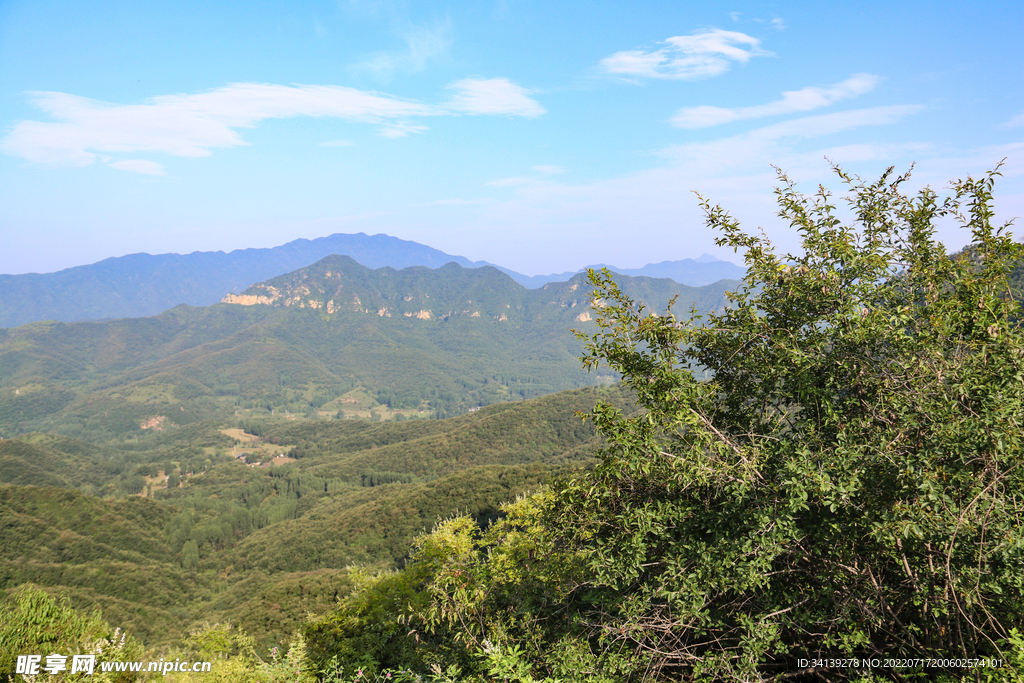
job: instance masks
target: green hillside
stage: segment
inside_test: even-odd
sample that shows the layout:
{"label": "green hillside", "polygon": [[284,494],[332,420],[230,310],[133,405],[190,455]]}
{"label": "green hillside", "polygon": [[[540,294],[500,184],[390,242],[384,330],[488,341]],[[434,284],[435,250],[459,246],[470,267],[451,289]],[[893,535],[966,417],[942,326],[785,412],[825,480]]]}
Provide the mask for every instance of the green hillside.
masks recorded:
{"label": "green hillside", "polygon": [[[492,406],[450,419],[395,422],[256,420],[244,442],[233,440],[206,423],[153,437],[147,448],[120,450],[94,446],[68,437],[34,434],[0,442],[0,459],[6,479],[31,486],[0,483],[0,588],[8,590],[30,582],[69,596],[76,607],[99,607],[108,620],[126,627],[150,646],[178,642],[191,626],[206,621],[243,619],[262,647],[284,644],[310,611],[323,613],[351,588],[345,567],[355,564],[384,568],[400,568],[414,539],[442,519],[467,513],[483,525],[497,518],[500,504],[534,491],[552,477],[590,463],[599,438],[576,414],[601,398],[629,408],[632,399],[618,387],[593,387]],[[230,455],[227,444],[273,447],[297,457],[285,466],[251,467]],[[125,496],[125,481],[136,478],[149,482],[153,495],[101,499],[68,489],[75,484]],[[181,484],[165,489],[165,474]]]}
{"label": "green hillside", "polygon": [[[151,318],[91,323],[37,323],[0,331],[0,437],[39,430],[123,446],[148,439],[148,435],[204,421],[282,415],[301,418],[372,417],[400,419],[457,415],[478,406],[534,397],[614,379],[610,374],[588,374],[579,368],[580,344],[570,329],[590,329],[589,290],[582,277],[528,291],[494,268],[464,269],[452,263],[435,271],[423,267],[369,270],[347,257],[332,256],[313,265],[254,287],[234,299],[252,305],[220,304],[204,308],[180,307]],[[622,277],[625,289],[641,300],[663,302],[678,295],[677,308],[722,309],[728,280],[703,288],[684,287],[669,280]]]}

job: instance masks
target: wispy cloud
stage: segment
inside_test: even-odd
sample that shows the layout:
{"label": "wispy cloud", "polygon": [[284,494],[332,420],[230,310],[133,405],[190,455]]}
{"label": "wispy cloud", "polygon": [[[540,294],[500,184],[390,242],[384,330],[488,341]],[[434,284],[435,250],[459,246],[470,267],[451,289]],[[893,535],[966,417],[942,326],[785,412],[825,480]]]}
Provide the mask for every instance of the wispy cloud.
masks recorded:
{"label": "wispy cloud", "polygon": [[1008,121],[1003,123],[998,127],[1005,128],[1010,128],[1024,126],[1024,111]]}
{"label": "wispy cloud", "polygon": [[774,29],[778,31],[784,31],[787,27],[783,19],[778,17],[771,19],[770,26]]}
{"label": "wispy cloud", "polygon": [[532,92],[503,78],[482,79],[478,78],[467,78],[455,82],[447,87],[455,93],[444,106],[451,111],[470,114],[500,114],[536,117],[546,113],[546,109],[528,95]]}
{"label": "wispy cloud", "polygon": [[845,131],[861,127],[893,124],[923,109],[923,105],[888,105],[798,118],[764,127],[751,132],[748,136],[755,139],[774,140],[785,137],[806,139]]}
{"label": "wispy cloud", "polygon": [[378,132],[383,137],[394,139],[404,137],[414,133],[421,133],[430,129],[426,126],[403,122],[393,122],[385,125],[380,128]]}
{"label": "wispy cloud", "polygon": [[728,168],[751,167],[767,168],[770,163],[786,165],[793,154],[791,147],[797,142],[862,128],[895,124],[922,109],[921,105],[891,105],[802,117],[755,129],[739,135],[703,142],[674,145],[663,150],[662,154],[678,164],[700,168],[711,175]]}
{"label": "wispy cloud", "polygon": [[[704,218],[691,191],[696,190],[713,201],[727,206],[749,231],[761,226],[784,251],[799,247],[790,225],[775,218],[776,208],[771,190],[777,183],[771,163],[781,166],[802,184],[824,182],[828,187],[835,180],[822,156],[827,156],[853,172],[865,171],[868,178],[892,164],[904,169],[914,160],[922,162],[915,177],[921,177],[926,167],[941,176],[948,168],[963,167],[963,162],[934,164],[935,146],[923,141],[877,142],[870,129],[911,123],[911,117],[923,108],[913,105],[864,108],[852,111],[805,116],[731,136],[662,149],[656,165],[617,177],[581,182],[555,182],[553,178],[513,184],[511,196],[495,193],[500,199],[480,210],[465,249],[491,261],[495,242],[502,244],[501,262],[517,269],[516,263],[532,263],[536,273],[563,270],[567,262],[581,265],[608,260],[608,244],[616,245],[616,264],[650,262],[698,255],[703,251],[715,254],[714,235],[703,228]],[[987,151],[986,159],[973,168],[983,168],[1006,152]],[[593,238],[581,244],[579,234],[588,234]],[[939,186],[954,175],[940,177]]]}
{"label": "wispy cloud", "polygon": [[709,106],[688,107],[679,110],[671,119],[672,124],[681,128],[695,129],[719,125],[735,121],[808,111],[830,105],[836,102],[858,96],[874,89],[881,79],[874,74],[856,74],[844,81],[826,88],[808,87],[800,90],[783,92],[781,99],[765,104],[746,107],[724,108]]}
{"label": "wispy cloud", "polygon": [[452,44],[450,19],[430,26],[412,26],[401,32],[402,37],[406,44],[405,50],[379,52],[352,66],[352,70],[358,73],[367,73],[383,81],[389,81],[399,74],[417,73],[425,69],[429,61],[447,54]]}
{"label": "wispy cloud", "polygon": [[162,165],[158,163],[146,160],[134,159],[108,163],[108,165],[116,169],[151,175],[156,175],[161,176],[166,175],[165,171]]}
{"label": "wispy cloud", "polygon": [[[391,95],[339,86],[238,83],[203,93],[155,97],[143,104],[119,105],[59,92],[29,92],[34,104],[57,121],[20,121],[0,143],[0,151],[33,162],[83,166],[106,160],[102,154],[154,152],[183,157],[209,156],[213,149],[248,145],[236,129],[252,128],[265,120],[304,116],[329,117],[380,126],[380,134],[386,137],[399,137],[428,129],[409,120],[419,117],[470,114],[498,114],[537,116],[546,112],[539,103],[527,96],[528,91],[503,78],[488,79],[464,79],[449,86],[457,95],[441,106],[406,100]],[[153,174],[154,166],[126,161],[116,168]]]}
{"label": "wispy cloud", "polygon": [[734,62],[747,63],[751,57],[772,55],[760,47],[760,40],[740,32],[710,29],[683,36],[672,37],[660,44],[665,46],[653,51],[634,50],[618,52],[599,62],[606,72],[623,76],[668,79],[689,80],[718,75],[727,71]]}
{"label": "wispy cloud", "polygon": [[507,187],[528,185],[534,182],[532,179],[525,177],[510,177],[486,182],[484,185],[496,187]]}

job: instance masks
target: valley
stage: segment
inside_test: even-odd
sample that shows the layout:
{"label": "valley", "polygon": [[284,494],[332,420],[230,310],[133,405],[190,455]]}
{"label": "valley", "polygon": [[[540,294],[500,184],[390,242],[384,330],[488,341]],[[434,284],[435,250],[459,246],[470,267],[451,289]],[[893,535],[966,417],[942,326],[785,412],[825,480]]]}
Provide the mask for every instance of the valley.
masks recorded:
{"label": "valley", "polygon": [[[151,647],[176,644],[192,625],[259,613],[258,627],[248,626],[264,652],[287,643],[308,612],[324,611],[349,590],[346,567],[393,568],[401,566],[414,537],[450,515],[468,512],[483,525],[497,516],[498,504],[534,490],[552,477],[589,464],[597,441],[593,428],[574,415],[602,398],[629,407],[629,395],[610,387],[574,390],[514,403],[502,403],[447,420],[388,422],[364,420],[262,420],[246,423],[247,430],[204,422],[156,436],[148,450],[121,451],[65,437],[34,434],[0,441],[0,553],[0,574],[5,590],[29,582],[70,597],[76,608],[100,607],[107,619],[128,629]],[[169,471],[173,486],[163,481]]]}

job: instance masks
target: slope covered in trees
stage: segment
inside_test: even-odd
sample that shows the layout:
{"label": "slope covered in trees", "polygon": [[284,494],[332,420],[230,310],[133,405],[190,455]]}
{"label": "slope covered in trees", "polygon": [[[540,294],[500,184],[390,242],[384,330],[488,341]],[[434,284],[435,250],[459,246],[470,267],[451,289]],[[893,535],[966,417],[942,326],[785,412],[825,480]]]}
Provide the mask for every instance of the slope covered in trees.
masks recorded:
{"label": "slope covered in trees", "polygon": [[[0,485],[5,586],[34,580],[141,628],[148,646],[172,631],[167,656],[218,659],[220,680],[568,681],[996,681],[1024,679],[1024,582],[1022,426],[1024,411],[1024,336],[1016,293],[1023,248],[990,222],[993,175],[955,183],[951,197],[901,194],[902,177],[865,184],[839,173],[851,190],[852,226],[838,221],[828,192],[805,198],[783,177],[780,210],[802,234],[803,251],[779,255],[760,238],[746,234],[723,209],[705,203],[709,223],[722,230],[721,244],[746,251],[748,277],[727,306],[695,318],[643,305],[607,274],[591,273],[596,321],[580,333],[586,370],[613,369],[626,387],[591,388],[486,408],[445,421],[241,421],[249,436],[288,452],[287,466],[249,467],[226,452],[241,448],[238,433],[205,422],[98,449],[53,436],[27,436],[4,446],[11,461],[67,462],[50,476],[49,465],[25,476],[74,478],[90,462],[118,462],[117,492],[163,460],[182,485],[156,490],[155,499],[97,500],[63,489]],[[263,288],[264,309],[332,316],[323,306],[356,286],[320,278],[343,264],[331,261]],[[0,606],[5,621],[33,623],[30,611],[52,613],[70,634],[110,632],[102,622],[24,588]],[[973,236],[973,247],[950,257],[934,237],[934,222],[954,218]],[[381,273],[357,297],[400,312],[406,295]],[[201,617],[241,619],[254,637],[223,623],[175,633]],[[160,591],[187,579],[190,590],[170,597]],[[8,628],[65,649],[46,633]],[[266,649],[291,638],[287,657]],[[127,545],[116,529],[142,541]],[[386,319],[378,310],[349,312]]]}
{"label": "slope covered in trees", "polygon": [[[180,307],[151,318],[72,324],[38,323],[0,332],[0,437],[33,431],[57,432],[95,442],[146,439],[146,433],[205,420],[284,414],[317,418],[384,405],[390,415],[443,417],[483,405],[532,397],[612,379],[610,372],[596,377],[580,370],[577,358],[582,348],[569,329],[593,325],[582,278],[529,291],[494,269],[464,269],[453,264],[440,269],[370,270],[345,257],[334,257],[269,282],[254,291],[279,293],[273,305],[217,305],[205,308]],[[666,280],[626,279],[630,291],[643,300],[662,300],[674,295],[705,310],[724,307],[726,283],[691,289]],[[337,291],[337,309],[327,309]]]}
{"label": "slope covered in trees", "polygon": [[346,254],[369,268],[391,267],[402,268],[417,265],[436,268],[452,261],[469,268],[484,266],[486,262],[472,262],[463,257],[450,255],[422,244],[385,235],[339,234],[311,240],[299,239],[277,247],[241,249],[230,252],[196,252],[189,254],[133,254],[45,274],[0,275],[0,327],[13,327],[40,320],[73,321],[152,316],[179,305],[204,306],[216,303],[228,292],[238,292],[255,283],[305,266],[331,254]]}
{"label": "slope covered in trees", "polygon": [[[262,651],[287,643],[309,611],[324,612],[351,587],[345,568],[356,563],[379,569],[400,567],[414,539],[444,518],[467,513],[483,526],[497,517],[500,504],[536,490],[554,476],[589,464],[599,436],[575,415],[601,397],[629,409],[629,394],[610,386],[564,392],[528,401],[496,405],[448,420],[375,423],[368,420],[329,421],[262,421],[252,427],[267,442],[276,441],[299,457],[287,466],[249,467],[234,458],[168,440],[151,450],[119,451],[56,436],[35,434],[0,442],[0,456],[17,461],[8,468],[16,477],[45,476],[97,492],[127,494],[126,483],[142,477],[156,484],[152,497],[96,498],[39,479],[32,486],[0,484],[0,588],[9,589],[30,582],[67,595],[77,608],[100,608],[108,620],[127,628],[149,646],[179,642],[193,623],[244,618]],[[181,477],[178,487],[164,488],[163,475]],[[194,444],[215,438],[197,429],[191,437]]]}

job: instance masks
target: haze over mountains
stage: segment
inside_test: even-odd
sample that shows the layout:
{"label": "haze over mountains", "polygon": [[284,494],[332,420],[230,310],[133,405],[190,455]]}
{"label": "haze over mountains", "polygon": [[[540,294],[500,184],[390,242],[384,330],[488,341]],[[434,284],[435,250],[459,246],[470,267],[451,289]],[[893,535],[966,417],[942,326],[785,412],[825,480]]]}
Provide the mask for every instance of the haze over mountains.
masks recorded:
{"label": "haze over mountains", "polygon": [[[434,269],[452,262],[468,269],[494,265],[449,254],[419,243],[385,235],[341,234],[310,240],[301,239],[273,248],[179,254],[132,254],[46,274],[0,275],[0,327],[12,327],[39,320],[67,322],[156,315],[177,305],[206,306],[219,302],[227,293],[240,293],[252,284],[305,267],[331,254],[347,255],[367,268],[423,266]],[[637,269],[608,268],[622,274],[667,278],[692,286],[702,286],[724,279],[740,279],[745,271],[739,266],[706,255],[696,260],[667,261]],[[537,288],[551,282],[568,280],[574,273],[528,276],[495,265],[523,287]]]}
{"label": "haze over mountains", "polygon": [[[613,379],[611,375],[589,375],[580,368],[582,345],[570,330],[593,327],[586,275],[528,290],[494,267],[464,268],[453,262],[436,269],[422,267],[369,269],[347,256],[332,255],[314,264],[258,284],[209,307],[180,306],[153,317],[70,323],[39,322],[0,331],[0,438],[35,431],[55,432],[96,441],[204,420],[286,413],[331,416],[341,411],[384,406],[387,419],[402,415],[439,417],[463,413],[476,406],[527,398]],[[722,309],[726,304],[724,292],[737,284],[729,279],[697,289],[666,279],[619,276],[622,291],[660,311],[671,297],[678,296],[677,311]]]}

